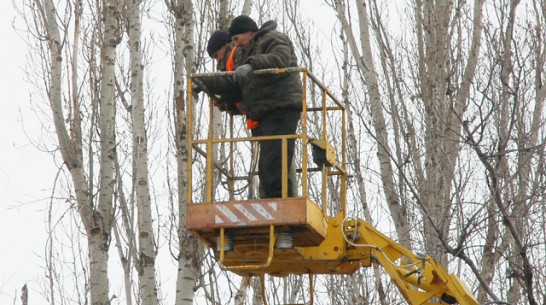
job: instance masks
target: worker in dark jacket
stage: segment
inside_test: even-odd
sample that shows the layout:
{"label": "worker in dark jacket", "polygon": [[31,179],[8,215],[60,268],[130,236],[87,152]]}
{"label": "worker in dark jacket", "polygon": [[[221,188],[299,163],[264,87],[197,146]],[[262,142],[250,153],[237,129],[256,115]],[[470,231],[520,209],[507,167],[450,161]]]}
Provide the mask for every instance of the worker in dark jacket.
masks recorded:
{"label": "worker in dark jacket", "polygon": [[[302,85],[299,73],[265,74],[252,74],[251,71],[263,69],[297,67],[297,59],[292,43],[286,35],[276,30],[277,25],[275,21],[269,21],[263,24],[259,30],[254,20],[247,16],[242,15],[235,18],[230,25],[229,32],[235,45],[244,50],[237,61],[239,65],[235,70],[235,78],[242,89],[242,103],[239,109],[258,124],[251,129],[252,136],[262,136],[294,134],[301,116],[302,104]],[[282,149],[281,140],[270,140],[260,142],[259,169],[260,184],[263,190],[262,198],[281,198],[282,182]],[[288,140],[288,164],[292,164],[295,142],[294,140]],[[293,184],[295,179],[288,179],[288,197],[295,196]]]}
{"label": "worker in dark jacket", "polygon": [[[197,93],[204,90],[209,94],[213,100],[213,104],[221,111],[227,111],[233,115],[241,114],[236,104],[242,99],[242,94],[238,84],[234,82],[232,78],[216,78],[207,77],[194,80],[194,91]],[[217,71],[233,71],[236,66],[236,60],[241,57],[239,54],[242,50],[233,45],[228,31],[224,30],[216,30],[209,38],[206,49],[210,57],[217,61]]]}

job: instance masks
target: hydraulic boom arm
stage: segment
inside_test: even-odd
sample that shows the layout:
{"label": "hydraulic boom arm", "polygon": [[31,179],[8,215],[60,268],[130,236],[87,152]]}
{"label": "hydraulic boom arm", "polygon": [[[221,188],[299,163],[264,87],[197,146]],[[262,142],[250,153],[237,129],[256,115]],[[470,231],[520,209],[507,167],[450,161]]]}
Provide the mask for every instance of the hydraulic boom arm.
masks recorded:
{"label": "hydraulic boom arm", "polygon": [[[432,300],[435,297],[449,304],[457,303],[463,305],[478,305],[477,301],[464,283],[453,274],[448,274],[446,270],[429,256],[420,256],[416,255],[406,248],[379,232],[368,223],[360,219],[346,219],[342,224],[343,236],[349,247],[360,248],[370,248],[372,257],[384,268],[409,304],[415,305],[420,304],[440,304]],[[362,260],[363,266],[369,264],[370,260]]]}

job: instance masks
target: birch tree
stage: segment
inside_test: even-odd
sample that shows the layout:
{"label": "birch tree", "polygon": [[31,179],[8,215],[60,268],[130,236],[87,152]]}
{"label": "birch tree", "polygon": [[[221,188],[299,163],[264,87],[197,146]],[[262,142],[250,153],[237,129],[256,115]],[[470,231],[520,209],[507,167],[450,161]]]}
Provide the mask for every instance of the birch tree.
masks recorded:
{"label": "birch tree", "polygon": [[[44,71],[49,71],[49,78],[45,79],[47,93],[52,113],[52,117],[62,158],[72,180],[77,208],[87,236],[89,267],[89,289],[90,303],[94,305],[110,304],[108,269],[108,253],[113,217],[114,170],[115,132],[115,66],[116,48],[119,43],[121,30],[118,20],[120,12],[120,3],[114,2],[104,7],[103,35],[100,40],[102,44],[100,59],[102,74],[100,80],[102,86],[97,95],[97,101],[100,106],[100,121],[98,127],[100,134],[100,160],[98,193],[96,197],[84,168],[83,141],[79,95],[74,91],[65,105],[63,79],[68,79],[77,89],[78,79],[77,69],[78,44],[72,45],[73,50],[67,50],[70,46],[67,39],[68,25],[58,22],[60,9],[50,0],[29,3],[36,24],[33,29],[38,37],[42,37],[47,43],[43,50],[49,54],[49,58],[43,58]],[[70,76],[63,75],[64,57],[71,52],[75,56]],[[77,22],[80,15],[76,15],[76,23],[74,27],[74,36],[77,40],[80,29]],[[82,2],[76,2],[75,12],[81,11]],[[73,13],[70,9],[66,8],[65,14]],[[70,110],[69,115],[65,113],[66,109]]]}
{"label": "birch tree", "polygon": [[173,37],[174,41],[173,58],[173,109],[177,167],[178,176],[177,191],[179,215],[178,220],[178,272],[176,294],[176,305],[193,304],[194,288],[199,277],[200,248],[197,239],[187,228],[187,191],[188,183],[187,168],[188,164],[187,135],[187,104],[185,92],[186,78],[195,71],[194,55],[194,30],[193,5],[191,0],[166,1],[165,2],[173,19]]}
{"label": "birch tree", "polygon": [[[439,238],[448,233],[451,208],[449,202],[452,177],[458,154],[457,139],[461,126],[453,110],[464,109],[465,100],[464,95],[456,105],[451,94],[446,95],[449,76],[453,69],[449,64],[450,52],[449,29],[453,7],[452,2],[415,2],[416,56],[411,65],[419,68],[416,72],[416,95],[423,102],[424,150],[425,161],[421,159],[422,151],[410,146],[409,157],[413,159],[414,168],[417,184],[413,186],[413,195],[417,197],[423,216],[427,253],[432,255],[445,262],[442,245],[438,243]],[[380,175],[388,206],[396,228],[399,241],[407,247],[411,248],[410,225],[407,218],[408,203],[403,200],[403,185],[410,179],[395,175],[397,171],[403,174],[404,153],[400,151],[403,138],[397,133],[399,128],[409,128],[403,131],[413,145],[419,143],[412,132],[414,123],[407,119],[403,120],[404,113],[398,113],[399,109],[406,109],[404,105],[389,108],[391,126],[387,125],[384,113],[387,104],[394,105],[403,93],[399,92],[401,81],[395,62],[388,37],[376,2],[357,2],[355,6],[358,18],[359,30],[358,36],[353,32],[347,11],[353,10],[342,1],[336,1],[333,5],[340,20],[342,30],[346,34],[361,77],[369,95],[369,108],[373,129],[373,136],[376,142]],[[468,65],[468,80],[472,79],[474,64],[471,60]],[[378,76],[384,73],[386,88],[382,90]],[[378,41],[379,47],[378,53],[373,51],[372,36]],[[481,18],[481,4],[477,1],[476,18]],[[482,25],[478,21],[475,36],[479,37]],[[444,107],[451,104],[456,108]],[[479,44],[472,47],[479,49]]]}
{"label": "birch tree", "polygon": [[404,203],[400,201],[395,191],[394,171],[391,160],[393,155],[388,140],[388,132],[381,104],[381,95],[377,75],[378,73],[375,68],[371,44],[367,7],[366,2],[358,2],[356,6],[359,23],[360,44],[354,34],[349,20],[346,15],[348,8],[344,1],[333,1],[331,4],[340,20],[342,29],[346,36],[353,56],[357,59],[356,64],[363,80],[362,84],[366,84],[370,98],[370,108],[375,133],[374,136],[377,142],[377,151],[380,167],[382,181],[387,203],[392,216],[396,225],[397,233],[400,243],[411,249],[409,233],[409,226],[405,210]]}
{"label": "birch tree", "polygon": [[149,185],[148,164],[148,138],[146,133],[145,122],[143,70],[141,29],[142,25],[141,16],[141,0],[130,0],[127,4],[127,17],[130,59],[130,68],[131,78],[130,87],[132,104],[131,109],[133,136],[133,181],[138,212],[138,233],[139,255],[135,261],[139,279],[139,293],[142,304],[158,304],[155,263],[157,250],[154,237],[152,222],[152,210]]}
{"label": "birch tree", "polygon": [[[61,5],[49,0],[24,2],[33,21],[28,24],[37,42],[38,56],[49,53],[49,57],[40,57],[36,64],[47,73],[42,75],[63,164],[68,171],[72,183],[67,193],[60,195],[75,201],[74,209],[79,215],[87,241],[87,258],[78,258],[77,250],[73,252],[74,260],[87,261],[88,274],[86,279],[81,281],[87,290],[77,295],[81,302],[88,302],[92,304],[110,304],[115,297],[110,291],[109,252],[118,201],[125,201],[122,173],[128,171],[119,167],[124,165],[125,156],[120,161],[118,151],[127,144],[134,147],[132,170],[134,196],[138,212],[138,242],[134,240],[135,236],[126,203],[122,204],[125,215],[124,220],[130,250],[128,253],[138,265],[126,264],[127,270],[137,267],[140,285],[139,299],[146,304],[157,304],[157,294],[155,278],[155,250],[149,188],[147,140],[144,118],[143,65],[142,61],[141,36],[140,1],[129,3],[122,1],[102,1],[87,3],[77,0]],[[130,77],[122,76],[125,71],[119,60],[122,55],[120,48],[126,28],[129,34],[130,54]],[[134,136],[133,141],[123,138],[124,131],[118,131],[117,126],[121,121],[118,109],[128,110],[133,123],[130,128]],[[130,79],[130,99],[127,103],[122,97],[124,90],[122,79]],[[131,303],[131,272],[126,272],[126,300]],[[50,301],[54,304],[56,289],[52,287]],[[81,284],[76,282],[60,289],[68,289],[72,286]],[[120,107],[120,98],[125,108]]]}
{"label": "birch tree", "polygon": [[[526,8],[521,6],[519,1],[504,1],[495,13],[500,19],[498,24],[494,24],[487,29],[485,40],[488,47],[487,55],[498,60],[487,63],[488,77],[483,77],[475,84],[484,97],[474,103],[480,103],[481,115],[476,115],[464,125],[469,144],[474,150],[485,169],[488,187],[485,245],[481,253],[481,276],[489,282],[505,281],[506,285],[498,294],[497,298],[505,299],[511,303],[537,304],[543,276],[535,270],[542,264],[534,252],[544,249],[544,234],[534,234],[544,222],[530,215],[541,209],[545,184],[541,181],[544,174],[544,108],[545,90],[543,85],[545,61],[543,28],[546,24],[544,17],[544,4],[534,1]],[[506,270],[506,278],[497,278],[495,270],[500,267]],[[478,296],[480,300],[486,300],[487,289],[480,287]],[[518,18],[527,18],[528,25],[518,25]]]}
{"label": "birch tree", "polygon": [[[336,11],[342,29],[347,36],[355,62],[366,90],[365,106],[356,105],[357,109],[366,109],[373,129],[362,125],[376,142],[377,160],[384,197],[395,225],[399,241],[404,244],[412,235],[402,236],[421,227],[425,251],[447,266],[451,256],[456,257],[471,271],[480,288],[480,300],[519,302],[524,298],[534,304],[537,291],[533,266],[541,266],[541,260],[532,261],[533,253],[525,233],[533,226],[525,220],[543,186],[535,179],[542,176],[542,141],[538,135],[543,132],[543,126],[537,123],[544,114],[541,95],[542,90],[544,42],[536,36],[544,26],[544,6],[535,1],[527,3],[526,12],[517,13],[519,1],[504,1],[501,5],[484,7],[485,2],[460,3],[452,1],[411,1],[404,12],[411,12],[411,39],[406,39],[408,31],[389,28],[385,22],[395,7],[373,1],[356,1],[353,5],[342,1],[328,1]],[[532,238],[541,250],[545,241],[541,233],[538,238]],[[403,209],[392,209],[390,198],[395,198]],[[499,274],[498,270],[506,270],[514,280],[508,280]],[[485,174],[486,183],[478,179],[480,168]],[[360,31],[354,34],[353,21],[358,23]],[[476,245],[482,245],[483,255],[476,252]],[[408,218],[406,222],[400,221],[401,214]],[[420,223],[410,222],[416,215]],[[524,19],[528,26],[517,25]],[[468,155],[471,148],[477,154]],[[501,253],[513,253],[507,258]],[[355,10],[358,18],[351,19]],[[528,79],[536,79],[531,86]],[[486,232],[487,239],[480,238]],[[506,284],[499,285],[503,278]]]}

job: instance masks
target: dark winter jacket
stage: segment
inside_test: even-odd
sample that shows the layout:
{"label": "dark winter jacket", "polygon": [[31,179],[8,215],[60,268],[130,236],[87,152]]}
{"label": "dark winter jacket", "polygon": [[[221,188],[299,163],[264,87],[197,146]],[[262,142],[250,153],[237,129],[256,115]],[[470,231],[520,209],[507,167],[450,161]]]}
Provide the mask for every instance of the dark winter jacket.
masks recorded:
{"label": "dark winter jacket", "polygon": [[[250,74],[243,80],[238,80],[243,92],[243,102],[239,110],[246,112],[247,117],[258,121],[267,114],[278,109],[302,109],[302,85],[300,73],[294,72],[293,73],[273,74]],[[239,65],[250,64],[254,70],[277,68],[297,67],[297,59],[292,43],[285,34],[276,31],[277,23],[274,21],[268,21],[262,25],[251,42],[249,46],[242,55],[242,58],[237,61]]]}
{"label": "dark winter jacket", "polygon": [[[220,102],[227,104],[227,110],[230,114],[235,115],[241,114],[241,113],[235,103],[242,101],[242,92],[239,86],[231,76],[221,76],[219,77],[205,77],[200,79],[202,83],[206,86],[209,93],[220,97]],[[233,48],[232,44],[229,44],[222,60],[217,63],[217,71],[226,71],[227,62]],[[234,67],[238,67],[238,62],[242,57],[243,50],[240,47],[235,50],[236,53],[233,58],[234,60]]]}

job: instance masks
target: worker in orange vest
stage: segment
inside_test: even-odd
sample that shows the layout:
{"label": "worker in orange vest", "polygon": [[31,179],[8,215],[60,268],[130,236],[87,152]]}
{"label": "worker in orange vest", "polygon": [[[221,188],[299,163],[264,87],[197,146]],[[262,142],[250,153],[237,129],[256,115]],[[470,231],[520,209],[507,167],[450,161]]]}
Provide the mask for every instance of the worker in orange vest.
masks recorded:
{"label": "worker in orange vest", "polygon": [[[231,38],[228,31],[222,30],[216,30],[210,37],[207,44],[207,52],[209,56],[217,61],[217,70],[222,71],[231,72],[237,67],[236,60],[241,57],[242,49],[231,43]],[[220,111],[227,111],[233,115],[242,114],[246,115],[246,112],[238,110],[242,103],[239,101],[242,99],[241,92],[238,87],[239,84],[235,82],[229,82],[230,79],[226,79],[204,78],[196,83],[202,82],[211,92],[220,96],[221,100],[212,95],[213,103]],[[247,129],[257,128],[258,122],[247,117]],[[199,85],[197,85],[197,91],[200,91]]]}
{"label": "worker in orange vest", "polygon": [[[242,113],[238,110],[237,102],[242,99],[242,94],[237,83],[233,82],[230,78],[216,78],[206,77],[208,78],[195,79],[193,85],[194,92],[198,93],[206,89],[207,93],[210,94],[214,105],[221,111],[227,111],[234,116]],[[235,60],[239,57],[234,55],[242,50],[233,46],[228,31],[224,30],[216,30],[209,38],[206,49],[210,57],[216,60],[218,71],[232,71],[236,66]]]}
{"label": "worker in orange vest", "polygon": [[[204,77],[194,82],[194,92],[198,92],[204,90],[209,94],[213,102],[213,105],[221,111],[226,111],[232,115],[247,114],[238,110],[241,105],[242,96],[237,83],[232,77],[221,77],[217,78],[211,77]],[[234,46],[231,42],[231,38],[228,31],[224,30],[215,30],[209,38],[206,48],[207,52],[211,58],[215,59],[217,64],[217,70],[231,72],[237,67],[236,60],[241,57],[239,53],[243,50]],[[263,193],[261,186],[254,178],[253,174],[250,173],[249,186],[250,184],[248,198],[253,200]],[[257,145],[256,150],[252,149],[251,173],[256,171],[258,155]],[[256,127],[258,122],[248,118],[247,117],[246,124],[247,129],[251,129]],[[291,173],[294,177],[296,173]]]}

